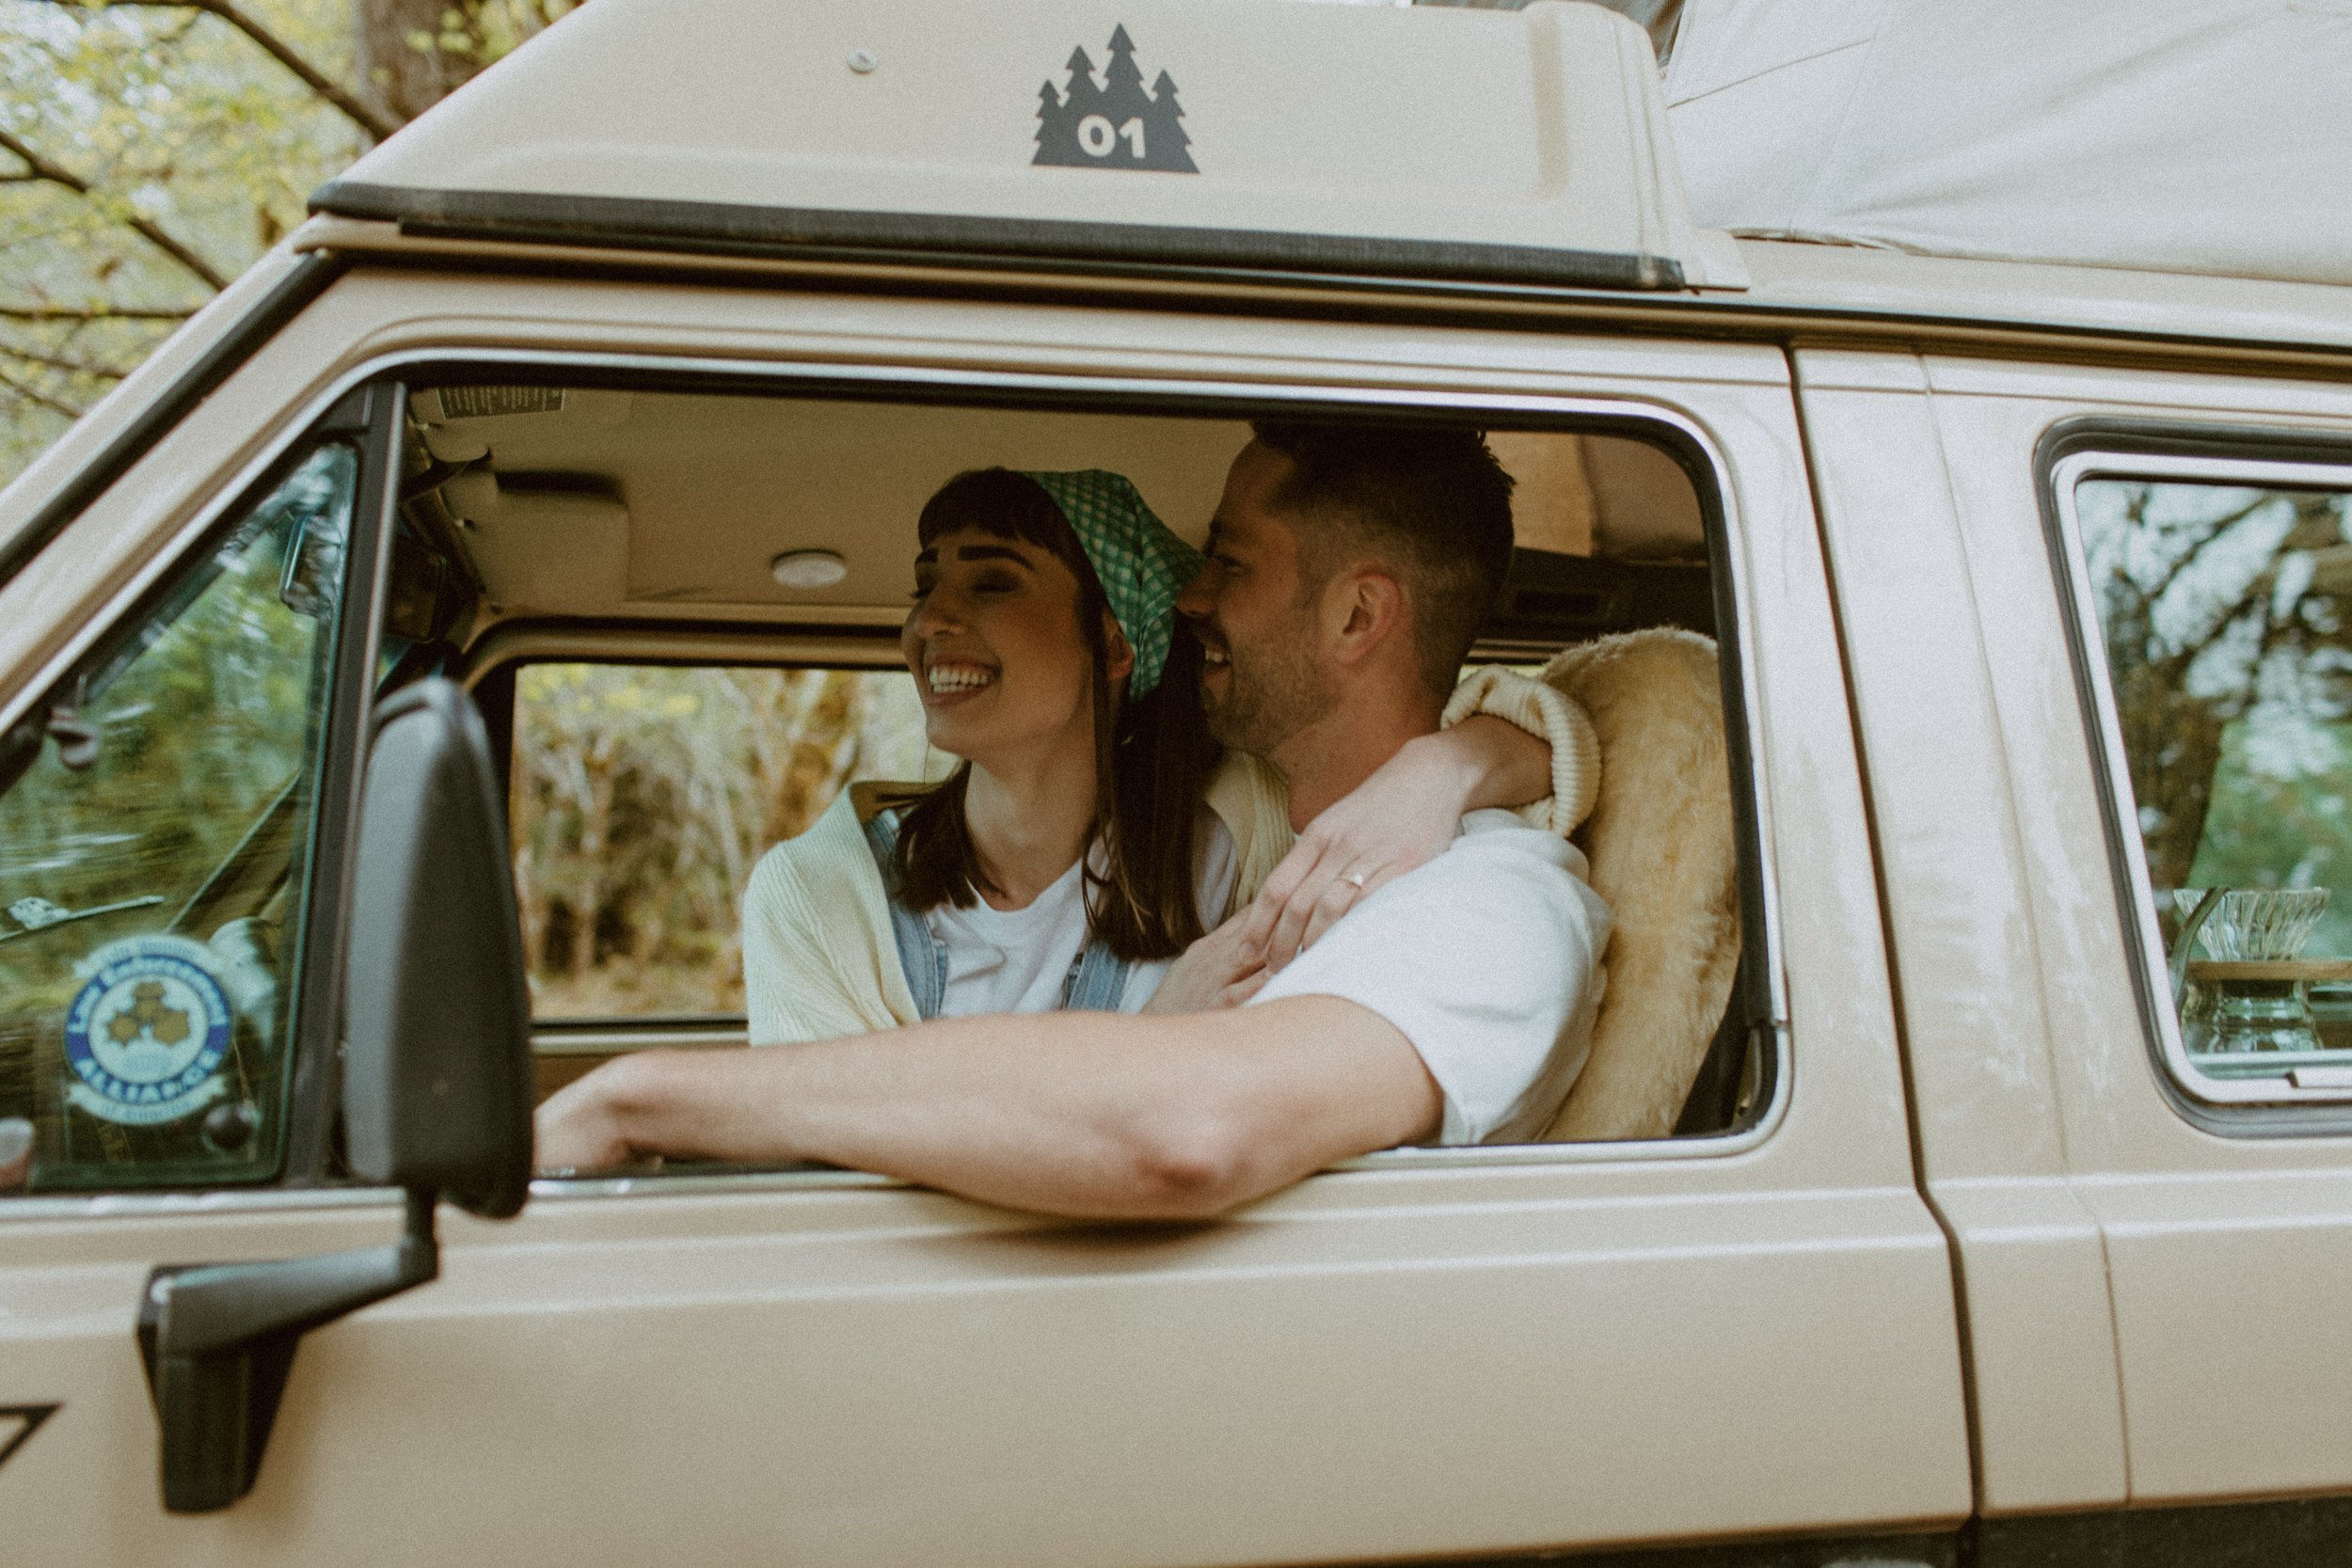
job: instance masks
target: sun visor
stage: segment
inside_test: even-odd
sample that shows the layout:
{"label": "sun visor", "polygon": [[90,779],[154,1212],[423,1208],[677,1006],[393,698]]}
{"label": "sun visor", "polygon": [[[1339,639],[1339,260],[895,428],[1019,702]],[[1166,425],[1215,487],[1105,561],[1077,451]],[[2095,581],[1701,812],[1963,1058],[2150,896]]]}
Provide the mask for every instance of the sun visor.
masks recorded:
{"label": "sun visor", "polygon": [[377,148],[313,198],[314,210],[430,230],[578,244],[790,252],[822,249],[1422,277],[1628,289],[1743,285],[1730,244],[1691,225],[1646,34],[1614,12],[1545,0],[1518,12],[1306,5],[1281,0],[1138,0],[1116,5],[952,0],[600,0],[574,11]]}

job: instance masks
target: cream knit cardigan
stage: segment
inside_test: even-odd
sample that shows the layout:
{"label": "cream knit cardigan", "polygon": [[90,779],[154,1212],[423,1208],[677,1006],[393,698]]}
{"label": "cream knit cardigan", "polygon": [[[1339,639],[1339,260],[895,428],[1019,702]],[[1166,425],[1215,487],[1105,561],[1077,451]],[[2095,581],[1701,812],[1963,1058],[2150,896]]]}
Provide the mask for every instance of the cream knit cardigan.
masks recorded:
{"label": "cream knit cardigan", "polygon": [[[918,1022],[919,1016],[898,958],[886,895],[863,828],[873,808],[874,790],[864,785],[844,789],[811,830],[767,851],[753,873],[742,905],[742,942],[750,1042],[761,1045],[834,1037]],[[1591,809],[1597,788],[1600,753],[1591,722],[1573,698],[1549,686],[1499,667],[1478,669],[1458,688],[1444,713],[1446,725],[1479,712],[1499,717],[1549,741],[1554,793],[1519,811],[1528,820],[1566,836]],[[1234,889],[1220,920],[1249,901],[1295,840],[1288,820],[1288,791],[1278,771],[1255,758],[1229,753],[1212,775],[1203,800],[1232,834],[1238,860]]]}

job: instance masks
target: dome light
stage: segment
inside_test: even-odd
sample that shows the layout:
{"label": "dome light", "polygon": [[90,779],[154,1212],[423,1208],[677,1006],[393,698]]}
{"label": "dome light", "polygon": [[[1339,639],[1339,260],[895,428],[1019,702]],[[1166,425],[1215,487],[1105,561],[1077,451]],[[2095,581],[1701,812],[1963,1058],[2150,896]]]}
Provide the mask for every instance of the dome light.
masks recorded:
{"label": "dome light", "polygon": [[844,556],[831,550],[810,549],[790,551],[776,556],[771,562],[771,571],[776,582],[787,588],[798,590],[816,590],[833,587],[843,581],[849,573]]}

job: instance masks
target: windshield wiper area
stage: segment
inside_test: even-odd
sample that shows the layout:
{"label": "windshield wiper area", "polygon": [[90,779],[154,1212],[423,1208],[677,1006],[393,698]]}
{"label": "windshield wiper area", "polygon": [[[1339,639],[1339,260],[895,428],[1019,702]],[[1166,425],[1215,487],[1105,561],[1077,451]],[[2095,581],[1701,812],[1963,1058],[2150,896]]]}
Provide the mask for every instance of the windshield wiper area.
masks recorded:
{"label": "windshield wiper area", "polygon": [[7,911],[19,927],[18,930],[0,932],[0,945],[56,927],[110,914],[156,906],[166,902],[163,895],[149,895],[79,911],[69,910],[39,896],[21,897],[7,906]]}

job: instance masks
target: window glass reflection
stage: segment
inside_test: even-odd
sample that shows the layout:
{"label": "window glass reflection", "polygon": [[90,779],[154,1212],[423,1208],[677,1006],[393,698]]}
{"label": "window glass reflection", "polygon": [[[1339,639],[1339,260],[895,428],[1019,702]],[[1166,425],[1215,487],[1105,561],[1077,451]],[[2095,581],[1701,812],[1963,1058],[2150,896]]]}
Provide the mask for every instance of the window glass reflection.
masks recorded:
{"label": "window glass reflection", "polygon": [[2352,566],[2343,494],[2098,478],[2077,486],[2077,516],[2106,649],[2137,819],[2165,940],[2184,1040],[2200,1071],[2222,1077],[2274,1076],[2316,1064],[2352,1059],[2352,813],[2345,804],[2352,762]]}

